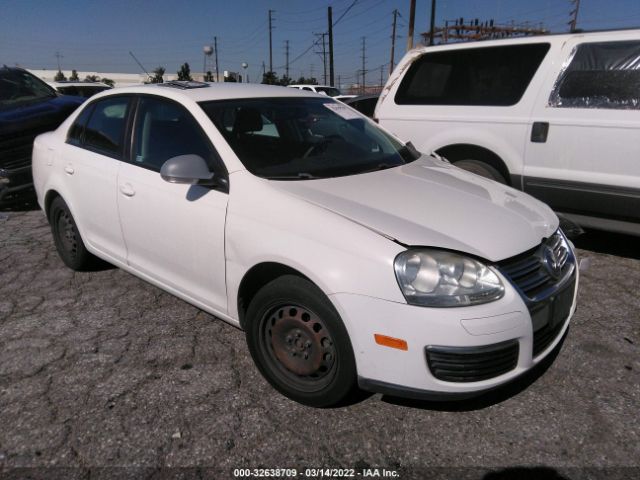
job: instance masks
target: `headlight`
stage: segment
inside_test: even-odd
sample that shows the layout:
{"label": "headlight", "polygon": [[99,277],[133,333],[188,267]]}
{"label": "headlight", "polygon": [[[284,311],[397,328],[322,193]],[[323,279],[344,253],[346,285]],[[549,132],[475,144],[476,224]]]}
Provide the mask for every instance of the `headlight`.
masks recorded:
{"label": "headlight", "polygon": [[501,298],[504,294],[504,288],[501,281],[495,273],[485,265],[475,259],[446,251],[426,249],[414,249],[402,253],[397,256],[394,264],[397,279],[403,294],[409,304],[434,307],[452,307],[474,305],[490,302]]}

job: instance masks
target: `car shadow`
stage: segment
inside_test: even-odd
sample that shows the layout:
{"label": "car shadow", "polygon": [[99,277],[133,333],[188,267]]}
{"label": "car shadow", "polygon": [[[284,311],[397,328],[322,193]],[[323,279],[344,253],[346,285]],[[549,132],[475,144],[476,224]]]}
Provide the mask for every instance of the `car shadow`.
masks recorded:
{"label": "car shadow", "polygon": [[624,234],[595,230],[585,230],[584,234],[580,235],[572,240],[575,246],[580,249],[606,254],[635,259],[640,259],[640,248],[638,248],[638,237]]}
{"label": "car shadow", "polygon": [[528,372],[517,379],[502,386],[475,397],[463,400],[433,401],[401,398],[388,395],[383,395],[381,400],[386,403],[418,409],[427,410],[453,412],[459,412],[472,411],[484,409],[490,406],[501,403],[519,394],[539,379],[550,367],[554,362],[561,350],[569,330],[568,328],[562,339],[553,351],[543,360]]}

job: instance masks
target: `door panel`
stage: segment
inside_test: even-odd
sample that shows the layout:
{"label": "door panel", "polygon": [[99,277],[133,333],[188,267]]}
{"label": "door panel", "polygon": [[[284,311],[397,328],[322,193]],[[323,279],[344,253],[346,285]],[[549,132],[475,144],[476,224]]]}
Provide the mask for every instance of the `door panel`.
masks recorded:
{"label": "door panel", "polygon": [[[560,66],[565,62],[559,61],[541,91],[532,115],[531,131],[534,135],[534,124],[548,123],[545,141],[532,141],[541,137],[535,135],[527,142],[523,183],[524,190],[548,203],[555,209],[562,212],[634,222],[640,222],[640,111],[636,109],[617,108],[598,102],[591,102],[587,96],[582,107],[577,106],[580,102],[579,98],[563,104],[550,100],[549,94],[558,80],[564,78]],[[571,58],[583,62],[574,49],[580,45],[579,40],[572,40],[562,47],[562,61]],[[600,69],[605,73],[612,71],[594,64],[583,68]],[[581,92],[588,92],[590,83],[578,84]],[[602,86],[594,83],[596,93]],[[572,73],[594,73],[576,71]],[[589,61],[594,62],[592,54]]]}
{"label": "door panel", "polygon": [[118,204],[121,222],[128,251],[128,262],[131,267],[217,310],[226,311],[225,257],[224,252],[224,228],[228,195],[205,187],[174,184],[162,180],[159,173],[130,164],[123,164],[118,174]]}
{"label": "door panel", "polygon": [[162,179],[159,172],[163,164],[170,158],[188,154],[202,156],[219,177],[227,174],[220,170],[217,155],[208,138],[192,115],[181,104],[159,97],[141,96],[136,108],[130,157],[131,161],[122,165],[118,174],[117,191],[119,213],[128,253],[127,260],[130,266],[157,281],[217,311],[227,312],[225,269],[224,234],[228,194],[209,187],[169,183]]}
{"label": "door panel", "polygon": [[119,262],[126,262],[126,251],[118,214],[116,190],[118,170],[122,162],[124,137],[130,100],[129,96],[116,96],[97,101],[87,106],[78,117],[70,129],[67,143],[62,150],[58,162],[69,187],[68,200],[82,233],[84,240],[89,247]]}

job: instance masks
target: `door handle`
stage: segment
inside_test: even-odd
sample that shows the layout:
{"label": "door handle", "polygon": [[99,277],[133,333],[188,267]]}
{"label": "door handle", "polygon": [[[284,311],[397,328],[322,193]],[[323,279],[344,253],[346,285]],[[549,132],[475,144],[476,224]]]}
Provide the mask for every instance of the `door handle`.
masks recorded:
{"label": "door handle", "polygon": [[73,175],[75,171],[71,164],[67,164],[64,168],[64,170],[67,174],[72,175]]}
{"label": "door handle", "polygon": [[546,143],[549,129],[549,122],[534,122],[532,127],[531,134],[531,142],[536,143]]}
{"label": "door handle", "polygon": [[120,190],[122,194],[128,197],[132,197],[135,195],[135,191],[131,185],[127,183],[126,184],[120,185]]}

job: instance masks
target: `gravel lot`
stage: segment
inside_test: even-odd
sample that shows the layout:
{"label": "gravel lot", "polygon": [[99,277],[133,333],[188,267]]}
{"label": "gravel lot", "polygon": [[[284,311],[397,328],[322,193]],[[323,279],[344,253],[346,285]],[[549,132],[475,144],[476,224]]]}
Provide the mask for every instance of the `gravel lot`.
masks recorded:
{"label": "gravel lot", "polygon": [[0,477],[15,478],[233,478],[233,468],[355,467],[357,478],[372,467],[386,467],[402,478],[461,478],[493,480],[511,478],[640,478],[640,297],[639,240],[632,237],[586,234],[579,255],[591,257],[591,267],[582,277],[579,308],[557,360],[545,371],[495,395],[460,404],[413,402],[373,395],[342,409],[318,410],[301,406],[279,395],[260,376],[247,353],[243,332],[116,268],[82,274],[69,271],[57,257],[47,223],[40,211],[0,213],[0,290]]}

